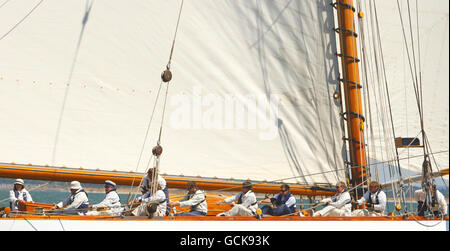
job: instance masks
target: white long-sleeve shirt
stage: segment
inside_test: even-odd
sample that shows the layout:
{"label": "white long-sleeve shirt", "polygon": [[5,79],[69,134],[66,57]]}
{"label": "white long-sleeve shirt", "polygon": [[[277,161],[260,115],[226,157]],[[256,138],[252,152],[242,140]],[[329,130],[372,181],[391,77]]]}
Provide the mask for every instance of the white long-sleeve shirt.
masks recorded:
{"label": "white long-sleeve shirt", "polygon": [[242,193],[243,192],[240,192],[234,196],[226,198],[224,202],[229,203],[233,201],[236,201],[242,196],[241,201],[242,199],[242,204],[240,204],[249,209],[254,213],[257,210],[258,206],[256,197],[252,190],[249,190],[247,193],[242,195]]}
{"label": "white long-sleeve shirt", "polygon": [[113,208],[121,207],[120,198],[116,191],[113,190],[106,194],[104,200],[101,202],[92,206],[92,208],[104,207]]}
{"label": "white long-sleeve shirt", "polygon": [[[28,202],[32,202],[33,201],[31,196],[29,192],[24,188],[20,191],[16,190],[10,190],[10,194],[11,210],[17,211],[18,210],[18,206],[17,204],[18,200],[23,200]],[[16,196],[17,194],[17,198]]]}
{"label": "white long-sleeve shirt", "polygon": [[85,192],[80,192],[81,189],[78,189],[75,195],[70,194],[70,196],[65,200],[56,204],[57,208],[61,208],[67,205],[68,206],[67,209],[76,209],[82,205],[83,204],[89,204],[88,198]]}
{"label": "white long-sleeve shirt", "polygon": [[[378,194],[378,203],[380,204],[374,204],[374,212],[375,211],[380,213],[384,215],[385,213],[386,204],[387,200],[386,195],[383,191],[380,190]],[[372,193],[369,191],[367,191],[361,199],[356,202],[360,205],[369,200],[369,195],[373,203],[375,203],[377,200],[377,192],[373,193]]]}
{"label": "white long-sleeve shirt", "polygon": [[151,194],[148,192],[139,198],[142,202],[153,203],[159,203],[157,207],[156,213],[155,216],[164,216],[166,212],[167,208],[167,202],[165,194],[162,190],[157,190],[155,194],[151,196],[148,196]]}
{"label": "white long-sleeve shirt", "polygon": [[[438,190],[436,190],[436,196],[438,204],[438,210],[444,215],[446,215],[448,211],[447,208],[447,202],[446,204],[445,196]],[[425,191],[424,191],[421,189],[415,191],[415,200],[424,202],[426,197]]]}
{"label": "white long-sleeve shirt", "polygon": [[195,190],[197,191],[193,194],[187,194],[183,199],[179,201],[180,205],[180,207],[184,207],[191,206],[191,210],[196,211],[200,211],[206,213],[207,213],[207,204],[205,194],[204,192],[200,190]]}
{"label": "white long-sleeve shirt", "polygon": [[321,202],[324,203],[329,203],[329,205],[339,209],[343,209],[349,212],[350,214],[351,210],[351,203],[351,198],[350,194],[346,191],[343,191],[343,192],[334,196],[330,198],[323,199]]}

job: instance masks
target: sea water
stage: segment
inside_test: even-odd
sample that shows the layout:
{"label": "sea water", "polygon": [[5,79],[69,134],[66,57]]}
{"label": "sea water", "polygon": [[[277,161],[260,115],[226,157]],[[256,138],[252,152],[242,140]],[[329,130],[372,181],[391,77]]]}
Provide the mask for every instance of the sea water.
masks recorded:
{"label": "sea water", "polygon": [[[44,203],[55,204],[66,199],[70,195],[69,192],[55,191],[32,191],[30,193],[34,202]],[[99,193],[89,192],[88,197],[90,204],[96,204],[102,201],[105,197],[105,193]],[[0,207],[9,207],[9,190],[0,190]],[[312,206],[306,204],[310,203],[309,200],[305,200],[301,201],[297,198],[297,208],[303,204],[306,209]],[[413,212],[417,211],[417,203],[407,203],[408,211]],[[393,212],[395,207],[395,203],[391,202],[387,202],[387,208],[386,212]],[[119,196],[122,204],[126,203],[128,197],[128,193],[125,194],[119,193]],[[264,198],[258,198],[258,200],[262,200]],[[321,210],[321,206],[316,209]]]}

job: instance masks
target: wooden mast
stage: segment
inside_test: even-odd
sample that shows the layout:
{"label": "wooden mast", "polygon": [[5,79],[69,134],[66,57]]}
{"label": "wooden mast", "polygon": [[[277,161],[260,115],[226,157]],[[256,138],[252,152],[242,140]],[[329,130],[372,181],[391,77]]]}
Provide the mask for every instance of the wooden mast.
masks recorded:
{"label": "wooden mast", "polygon": [[364,117],[362,113],[361,88],[359,77],[359,72],[357,50],[355,26],[354,17],[355,9],[353,5],[353,0],[338,0],[332,5],[337,9],[338,27],[335,31],[339,33],[340,49],[340,54],[336,54],[341,58],[342,74],[342,79],[339,79],[343,85],[344,93],[345,111],[342,115],[347,123],[348,138],[344,138],[348,142],[350,157],[349,169],[351,167],[351,179],[350,183],[354,187],[360,184],[365,180],[366,174],[366,156],[363,129],[364,131]]}

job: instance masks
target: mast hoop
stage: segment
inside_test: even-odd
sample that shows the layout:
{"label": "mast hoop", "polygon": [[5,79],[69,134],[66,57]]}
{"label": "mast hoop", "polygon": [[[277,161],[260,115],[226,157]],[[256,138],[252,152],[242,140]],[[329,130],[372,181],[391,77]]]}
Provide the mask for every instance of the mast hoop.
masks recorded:
{"label": "mast hoop", "polygon": [[[352,138],[353,139],[343,137],[343,140],[349,141],[355,143],[359,144],[360,145],[364,148],[365,146],[365,144],[364,144],[359,141]],[[364,165],[357,165],[360,166],[366,166]]]}
{"label": "mast hoop", "polygon": [[335,2],[330,4],[336,9],[338,9],[337,6],[338,5],[342,6],[348,9],[350,9],[354,12],[356,12],[356,9],[352,5],[341,2]]}
{"label": "mast hoop", "polygon": [[358,33],[357,33],[354,31],[347,29],[339,27],[337,28],[333,28],[333,30],[337,33],[341,33],[339,32],[343,31],[343,33],[348,33],[353,36],[356,37],[358,37]]}
{"label": "mast hoop", "polygon": [[342,116],[343,116],[343,117],[346,121],[348,119],[345,116],[347,114],[354,115],[358,117],[364,122],[365,122],[365,117],[361,114],[354,112],[344,112],[339,114]]}
{"label": "mast hoop", "polygon": [[344,164],[351,166],[351,168],[360,167],[365,168],[368,166],[364,165],[359,165],[356,163],[352,162],[344,161]]}
{"label": "mast hoop", "polygon": [[337,53],[336,51],[335,55],[339,57],[341,57],[348,58],[353,60],[353,62],[359,63],[360,61],[360,59],[349,55]]}
{"label": "mast hoop", "polygon": [[356,85],[352,88],[359,88],[359,89],[363,88],[363,86],[353,81],[341,78],[338,80],[340,81],[347,84],[351,84]]}

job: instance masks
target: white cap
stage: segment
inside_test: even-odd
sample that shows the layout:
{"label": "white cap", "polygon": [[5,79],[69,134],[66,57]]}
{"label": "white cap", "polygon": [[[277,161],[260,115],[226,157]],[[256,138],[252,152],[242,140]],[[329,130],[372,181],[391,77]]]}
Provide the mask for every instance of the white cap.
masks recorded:
{"label": "white cap", "polygon": [[116,187],[116,183],[112,182],[114,181],[107,180],[106,179],[105,184],[110,185]]}
{"label": "white cap", "polygon": [[77,189],[77,190],[82,188],[80,182],[76,181],[72,181],[70,185],[70,189]]}
{"label": "white cap", "polygon": [[21,179],[16,179],[14,183],[15,186],[15,184],[19,184],[23,186],[24,186],[24,181]]}

